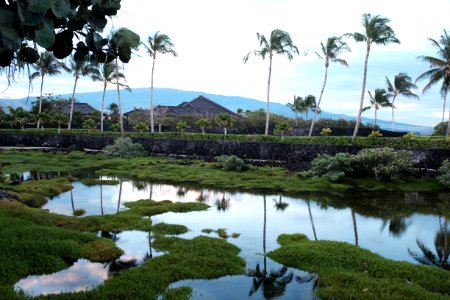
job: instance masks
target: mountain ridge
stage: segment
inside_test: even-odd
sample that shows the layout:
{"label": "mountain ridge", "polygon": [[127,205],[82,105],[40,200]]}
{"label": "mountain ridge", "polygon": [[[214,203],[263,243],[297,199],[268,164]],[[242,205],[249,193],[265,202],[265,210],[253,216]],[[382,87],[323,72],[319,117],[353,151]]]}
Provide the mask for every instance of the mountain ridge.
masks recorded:
{"label": "mountain ridge", "polygon": [[[208,93],[197,91],[188,91],[169,88],[154,88],[154,105],[171,105],[175,106],[185,101],[189,101],[200,95],[202,95],[223,106],[235,112],[239,107],[244,110],[250,110],[265,109],[266,102],[259,100],[237,96],[227,96]],[[122,109],[124,113],[135,108],[145,108],[150,106],[150,88],[134,88],[131,92],[121,90]],[[101,107],[102,91],[94,92],[76,93],[76,101],[81,102],[86,102],[99,111]],[[425,135],[433,132],[431,127],[395,122],[396,131],[401,131],[412,132]],[[32,102],[36,100],[36,97],[30,97],[27,102],[27,98],[12,99],[0,98],[0,106],[6,107],[8,106],[17,107],[21,106],[29,110]],[[290,108],[283,104],[275,102],[270,102],[271,112],[291,117],[295,116],[293,112]],[[338,114],[322,111],[319,117],[324,118],[353,120],[357,117],[342,114]],[[111,103],[117,103],[117,91],[113,89],[105,91],[105,108]],[[378,120],[379,128],[390,130],[392,121]],[[363,123],[373,123],[374,120],[370,118],[362,118]],[[66,98],[70,98],[71,94],[63,94],[59,97]]]}

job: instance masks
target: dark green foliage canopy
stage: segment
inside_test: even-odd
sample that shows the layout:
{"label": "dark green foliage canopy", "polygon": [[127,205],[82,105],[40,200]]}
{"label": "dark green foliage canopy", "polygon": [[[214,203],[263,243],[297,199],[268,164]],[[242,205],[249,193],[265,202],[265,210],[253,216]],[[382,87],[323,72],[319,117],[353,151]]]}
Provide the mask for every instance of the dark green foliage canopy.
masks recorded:
{"label": "dark green foliage canopy", "polygon": [[[8,1],[0,0],[0,67],[9,67],[12,73],[15,67],[22,67],[24,63],[35,63],[39,57],[37,46],[53,52],[55,57],[61,59],[71,55],[75,49],[74,57],[77,61],[88,58],[92,61],[104,62],[107,57],[112,60],[109,56],[118,55],[122,61],[127,62],[129,48],[120,47],[110,54],[104,47],[108,44],[108,40],[100,35],[107,23],[107,17],[115,16],[121,7],[121,0],[12,0]],[[80,41],[75,46],[73,41],[74,37]]]}

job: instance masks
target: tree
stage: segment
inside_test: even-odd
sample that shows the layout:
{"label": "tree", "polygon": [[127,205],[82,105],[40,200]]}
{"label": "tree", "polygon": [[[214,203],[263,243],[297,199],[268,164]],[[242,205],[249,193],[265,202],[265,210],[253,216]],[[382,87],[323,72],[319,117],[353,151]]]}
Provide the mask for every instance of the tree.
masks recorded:
{"label": "tree", "polygon": [[321,112],[317,105],[315,96],[311,95],[308,95],[303,99],[305,104],[304,104],[306,108],[305,113],[305,118],[307,121],[308,117],[308,113],[310,110],[316,113],[316,114]]}
{"label": "tree", "polygon": [[187,123],[188,122],[183,121],[179,121],[176,125],[176,128],[182,132],[189,127]]}
{"label": "tree", "polygon": [[20,126],[23,131],[25,124],[27,124],[29,116],[29,113],[21,107],[13,108],[12,106],[8,106],[9,114],[9,118],[8,118],[11,124],[11,126]]}
{"label": "tree", "polygon": [[89,132],[94,129],[96,128],[97,124],[94,119],[89,118],[87,119],[83,122],[83,128],[87,129],[88,131]]}
{"label": "tree", "polygon": [[269,129],[270,103],[270,87],[271,81],[272,65],[273,55],[276,54],[285,55],[291,61],[293,58],[293,53],[298,55],[298,48],[294,45],[289,33],[286,32],[279,29],[274,29],[271,33],[269,40],[263,35],[257,32],[257,38],[259,42],[261,49],[250,52],[243,58],[245,64],[252,52],[256,56],[261,56],[263,61],[267,55],[269,58],[269,69],[267,89],[267,101],[266,114],[265,131],[265,135],[268,135]]}
{"label": "tree", "polygon": [[419,99],[419,97],[410,90],[417,89],[417,86],[413,83],[411,78],[405,73],[400,73],[394,77],[394,81],[393,85],[387,76],[386,79],[387,91],[389,92],[388,97],[392,98],[392,131],[394,131],[395,127],[394,110],[396,109],[395,104],[395,100],[398,95],[402,95],[408,98],[412,98]]}
{"label": "tree", "polygon": [[275,127],[275,134],[279,134],[281,136],[281,140],[284,140],[284,134],[287,132],[292,130],[292,127],[286,122],[280,122],[282,123],[278,123]]}
{"label": "tree", "polygon": [[234,124],[234,120],[229,114],[225,113],[220,113],[220,114],[216,116],[215,121],[218,126],[223,128],[224,130],[224,135],[227,135],[227,128],[232,126]]}
{"label": "tree", "polygon": [[[10,0],[1,2],[0,9],[0,33],[0,67],[6,67],[8,80],[14,79],[14,72],[18,69],[23,68],[25,64],[32,64],[38,61],[39,57],[37,46],[44,48],[48,51],[52,51],[56,58],[61,59],[71,55],[74,50],[74,55],[78,61],[88,57],[93,61],[105,61],[106,54],[103,48],[107,41],[97,32],[102,32],[107,23],[107,17],[115,16],[121,7],[120,0],[108,1],[86,0],[34,1],[24,1]],[[127,48],[120,49],[121,55],[126,55]]]}
{"label": "tree", "polygon": [[[320,106],[325,88],[327,81],[329,62],[338,63],[342,65],[348,66],[347,61],[338,57],[344,52],[351,51],[347,44],[343,41],[343,37],[332,36],[328,38],[325,45],[321,41],[321,50],[322,50],[320,54],[316,52],[317,56],[324,61],[325,69],[324,81],[322,87],[317,105],[318,109]],[[311,136],[313,131],[318,110],[314,110],[314,115],[311,121],[311,124],[308,136]]]}
{"label": "tree", "polygon": [[293,95],[295,96],[294,97],[293,103],[288,103],[287,106],[294,112],[295,116],[295,124],[297,127],[298,123],[298,114],[300,113],[304,113],[309,109],[306,107],[306,103],[302,97]]}
{"label": "tree", "polygon": [[356,33],[350,34],[355,40],[357,42],[366,42],[366,53],[364,65],[364,69],[361,96],[357,119],[353,135],[353,139],[356,138],[361,122],[361,116],[363,108],[364,99],[366,86],[368,63],[370,51],[373,44],[380,45],[385,45],[393,43],[399,43],[401,42],[397,39],[393,30],[388,24],[390,20],[379,15],[371,16],[371,14],[363,14],[362,19],[363,33]]}
{"label": "tree", "polygon": [[[424,62],[429,63],[429,70],[420,75],[416,80],[416,82],[425,79],[429,79],[428,83],[427,83],[423,89],[423,93],[427,92],[431,87],[441,82],[440,94],[443,99],[443,103],[442,122],[444,122],[447,92],[448,93],[450,89],[450,37],[445,29],[444,32],[441,36],[439,41],[433,39],[429,39],[434,47],[437,48],[437,57],[427,56],[419,56],[418,58]],[[446,134],[447,140],[450,133],[450,112],[449,114],[448,125]]]}
{"label": "tree", "polygon": [[118,98],[119,122],[122,135],[124,134],[124,129],[122,109],[121,103],[120,92],[119,76],[118,61],[119,57],[123,63],[128,63],[131,58],[132,49],[136,49],[140,44],[140,38],[137,34],[126,28],[121,28],[116,31],[112,32],[110,37],[108,40],[108,54],[112,59],[108,61],[115,60],[115,75],[117,91]]}
{"label": "tree", "polygon": [[61,124],[67,122],[67,118],[66,114],[60,112],[55,114],[52,117],[53,121],[58,125],[58,133],[61,133]]}
{"label": "tree", "polygon": [[204,133],[205,135],[205,128],[211,128],[212,125],[210,120],[206,118],[201,118],[196,121],[196,125],[201,129],[203,135]]}
{"label": "tree", "polygon": [[392,105],[393,104],[389,102],[388,94],[387,96],[386,90],[382,89],[376,89],[374,95],[369,91],[368,92],[368,93],[370,97],[370,104],[372,105],[363,108],[362,111],[363,112],[372,108],[374,108],[375,113],[374,122],[374,129],[377,125],[377,111],[382,107],[391,107]]}
{"label": "tree", "polygon": [[[116,75],[120,81],[126,82],[125,75],[121,72],[121,68],[117,66],[118,72],[115,71],[116,67],[113,62],[105,62],[100,65],[98,69],[100,73],[94,74],[90,77],[94,81],[98,81],[103,82],[103,89],[101,109],[101,113],[100,128],[101,132],[103,132],[104,118],[104,103],[106,90],[108,83],[112,84],[116,81]],[[129,90],[129,87],[125,84],[119,81],[119,85]]]}
{"label": "tree", "polygon": [[[29,77],[30,83],[39,76],[41,79],[40,91],[39,104],[39,108],[38,113],[39,115],[42,111],[43,88],[44,82],[44,77],[47,75],[52,76],[61,73],[61,69],[65,69],[64,64],[56,59],[54,55],[51,52],[45,51],[40,54],[39,59],[35,63],[31,64],[31,68],[35,70]],[[37,123],[37,128],[41,127],[39,121]]]}
{"label": "tree", "polygon": [[100,74],[98,68],[93,65],[87,60],[77,60],[72,56],[69,61],[69,65],[66,69],[67,72],[73,75],[75,79],[73,89],[71,100],[70,111],[69,116],[68,127],[69,131],[71,129],[73,114],[75,99],[75,95],[78,79],[79,81],[80,76],[92,76]]}
{"label": "tree", "polygon": [[148,125],[144,122],[138,122],[134,127],[135,130],[140,132],[141,134],[144,131],[148,131]]}
{"label": "tree", "polygon": [[156,106],[154,110],[154,117],[155,121],[158,125],[158,129],[159,133],[161,133],[163,124],[167,115],[168,107],[166,106]]}
{"label": "tree", "polygon": [[148,36],[148,45],[141,43],[145,48],[147,52],[153,59],[151,75],[151,82],[150,105],[150,118],[151,132],[154,132],[154,108],[153,104],[154,88],[153,84],[154,80],[154,72],[156,57],[157,53],[164,54],[171,54],[176,58],[177,54],[173,49],[174,45],[170,38],[166,34],[162,34],[158,31],[152,36]]}

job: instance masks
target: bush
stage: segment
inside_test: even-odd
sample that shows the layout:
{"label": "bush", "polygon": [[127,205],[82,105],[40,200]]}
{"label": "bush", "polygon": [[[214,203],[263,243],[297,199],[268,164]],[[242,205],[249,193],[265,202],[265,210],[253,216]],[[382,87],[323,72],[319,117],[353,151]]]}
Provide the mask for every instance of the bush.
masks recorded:
{"label": "bush", "polygon": [[416,137],[416,135],[414,133],[410,132],[406,133],[403,137],[405,139],[410,139],[414,137]]}
{"label": "bush", "polygon": [[115,156],[129,158],[141,156],[145,156],[146,152],[141,144],[132,142],[131,138],[127,137],[120,137],[115,140],[114,144],[106,146],[103,150],[106,155],[111,156]]}
{"label": "bush", "polygon": [[379,181],[400,181],[402,176],[410,174],[414,171],[412,156],[412,152],[403,150],[396,151],[392,148],[383,147],[385,148],[378,148],[364,149],[360,151],[354,156],[352,165],[356,173],[372,175]]}
{"label": "bush", "polygon": [[432,135],[435,136],[444,136],[446,135],[447,125],[448,127],[448,122],[440,122],[433,128],[433,132]]}
{"label": "bush", "polygon": [[224,170],[234,170],[241,171],[244,167],[245,164],[243,160],[238,157],[233,155],[229,156],[225,155],[220,156],[216,157],[216,160],[220,167]]}
{"label": "bush", "polygon": [[370,137],[381,137],[383,136],[380,132],[379,130],[372,130],[372,132],[367,136]]}
{"label": "bush", "polygon": [[311,169],[308,171],[298,173],[302,177],[324,177],[331,181],[335,182],[339,180],[347,174],[353,172],[352,163],[352,159],[354,155],[347,153],[338,153],[333,156],[327,154],[319,155],[311,162]]}
{"label": "bush", "polygon": [[447,187],[450,187],[450,161],[447,159],[442,162],[442,164],[438,170],[439,176],[438,174],[437,179],[439,182]]}
{"label": "bush", "polygon": [[323,136],[327,136],[331,134],[332,130],[329,128],[322,128],[321,132],[319,133]]}

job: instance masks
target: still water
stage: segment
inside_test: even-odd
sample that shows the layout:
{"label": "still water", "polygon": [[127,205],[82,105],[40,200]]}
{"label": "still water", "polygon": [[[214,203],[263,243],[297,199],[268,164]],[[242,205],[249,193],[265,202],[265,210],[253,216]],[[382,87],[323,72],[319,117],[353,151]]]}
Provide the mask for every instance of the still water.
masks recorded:
{"label": "still water", "polygon": [[[73,189],[49,200],[43,208],[55,213],[71,215],[78,209],[84,209],[88,215],[113,214],[126,209],[124,203],[141,199],[166,200],[186,202],[201,201],[212,206],[206,211],[183,213],[167,213],[151,217],[153,224],[161,222],[185,225],[191,230],[180,237],[190,238],[200,235],[218,236],[213,232],[208,234],[201,230],[225,228],[228,234],[237,233],[240,237],[227,239],[241,249],[240,256],[245,259],[247,266],[247,275],[237,276],[228,276],[214,280],[188,280],[175,283],[170,287],[189,285],[194,288],[194,299],[228,299],[237,295],[241,298],[263,299],[281,296],[286,300],[302,294],[304,298],[313,299],[314,275],[294,269],[285,268],[281,265],[263,256],[263,249],[270,251],[278,247],[276,240],[281,233],[304,233],[312,240],[332,240],[348,242],[370,250],[387,258],[417,263],[413,256],[424,256],[418,245],[418,241],[438,256],[438,251],[449,251],[447,242],[447,249],[442,247],[444,237],[448,238],[448,220],[441,215],[440,211],[450,204],[449,195],[443,194],[393,193],[356,193],[331,196],[319,195],[303,195],[255,194],[243,192],[220,191],[128,180],[120,180],[118,184],[86,186],[80,182],[73,182]],[[125,254],[142,263],[150,251],[148,237],[142,239],[130,237],[124,238],[141,254]],[[264,267],[273,275],[272,282],[276,289],[265,288],[264,283],[258,283],[259,277],[255,275],[255,269]],[[265,231],[266,242],[263,246],[263,235]],[[102,181],[113,178],[102,177]],[[280,294],[275,295],[269,294],[275,291]],[[127,247],[117,243],[122,249]],[[97,285],[96,283],[85,288]]]}

